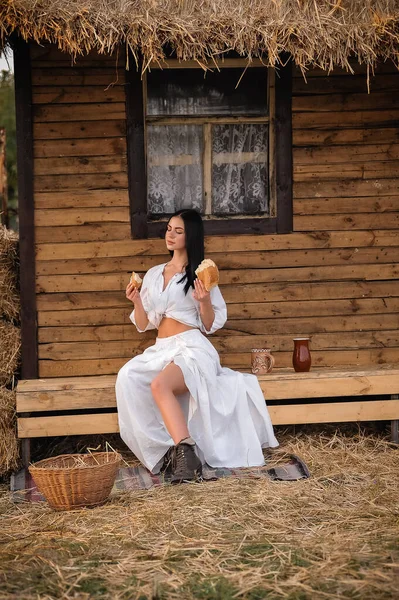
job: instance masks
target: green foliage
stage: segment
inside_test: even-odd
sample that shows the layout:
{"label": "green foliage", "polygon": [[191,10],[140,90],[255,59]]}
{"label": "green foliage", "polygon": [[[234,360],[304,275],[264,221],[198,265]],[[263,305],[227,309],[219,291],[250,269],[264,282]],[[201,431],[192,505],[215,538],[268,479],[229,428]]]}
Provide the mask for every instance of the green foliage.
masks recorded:
{"label": "green foliage", "polygon": [[10,209],[16,210],[17,206],[17,160],[16,137],[15,110],[14,87],[14,77],[13,73],[4,70],[0,72],[0,127],[6,128],[6,158],[8,181],[8,204]]}

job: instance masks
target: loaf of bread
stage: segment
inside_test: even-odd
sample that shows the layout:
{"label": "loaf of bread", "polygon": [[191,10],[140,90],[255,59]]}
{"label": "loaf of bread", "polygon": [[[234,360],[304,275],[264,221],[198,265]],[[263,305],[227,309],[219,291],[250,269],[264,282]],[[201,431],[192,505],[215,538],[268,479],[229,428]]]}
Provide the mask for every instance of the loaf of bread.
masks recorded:
{"label": "loaf of bread", "polygon": [[218,285],[219,281],[219,272],[217,267],[215,263],[210,259],[204,259],[197,268],[195,272],[198,278],[204,285],[207,291],[209,291],[214,287]]}
{"label": "loaf of bread", "polygon": [[142,279],[138,274],[133,271],[130,280],[130,282],[135,288],[140,289],[140,288],[142,284]]}

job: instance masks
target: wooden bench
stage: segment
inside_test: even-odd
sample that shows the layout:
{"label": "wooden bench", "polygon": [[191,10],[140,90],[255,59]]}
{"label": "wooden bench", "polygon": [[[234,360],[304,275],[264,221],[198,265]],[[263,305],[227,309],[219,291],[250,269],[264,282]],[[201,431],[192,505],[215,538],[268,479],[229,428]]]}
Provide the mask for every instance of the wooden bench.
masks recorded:
{"label": "wooden bench", "polygon": [[[287,369],[276,369],[270,374],[257,377],[267,402],[273,424],[277,425],[388,420],[392,421],[392,439],[398,444],[399,402],[399,369],[391,368],[362,370],[345,370],[313,369],[308,373],[297,373]],[[114,388],[116,376],[90,376],[31,380],[20,380],[17,389],[18,437],[26,440],[37,437],[115,433],[118,429],[118,424]],[[29,457],[25,447],[25,463]],[[356,396],[360,399],[347,399]],[[388,399],[379,398],[388,395]],[[313,399],[324,399],[319,402]]]}

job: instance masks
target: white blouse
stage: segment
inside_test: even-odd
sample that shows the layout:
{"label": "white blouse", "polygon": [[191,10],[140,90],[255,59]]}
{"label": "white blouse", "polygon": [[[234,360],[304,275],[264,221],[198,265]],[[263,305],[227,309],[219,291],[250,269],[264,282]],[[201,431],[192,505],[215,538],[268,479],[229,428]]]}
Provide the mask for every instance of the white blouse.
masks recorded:
{"label": "white blouse", "polygon": [[144,330],[138,328],[135,318],[135,311],[131,312],[130,319],[140,333],[152,329],[158,328],[163,317],[171,318],[186,325],[199,328],[203,333],[210,334],[223,327],[227,319],[227,310],[225,302],[218,286],[212,288],[210,295],[215,317],[210,330],[206,330],[200,316],[200,303],[192,297],[193,288],[189,289],[185,296],[184,291],[185,281],[178,283],[184,274],[180,273],[174,274],[163,291],[164,281],[163,273],[166,263],[153,267],[145,274],[140,292],[141,300],[149,322]]}

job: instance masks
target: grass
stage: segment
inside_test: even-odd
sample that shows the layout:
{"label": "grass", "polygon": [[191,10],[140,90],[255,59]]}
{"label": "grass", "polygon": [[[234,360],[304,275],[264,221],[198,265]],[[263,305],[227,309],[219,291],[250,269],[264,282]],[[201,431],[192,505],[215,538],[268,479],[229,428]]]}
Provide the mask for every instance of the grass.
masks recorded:
{"label": "grass", "polygon": [[300,455],[309,466],[313,478],[296,482],[275,482],[263,479],[228,479],[198,484],[153,488],[149,491],[121,492],[100,508],[56,513],[45,504],[12,504],[6,485],[0,491],[0,599],[111,599],[119,600],[172,599],[227,600],[235,598],[250,600],[300,600],[321,599],[387,600],[396,598],[399,582],[399,499],[398,450],[379,431],[359,432],[355,430],[327,431],[313,427],[311,432],[280,432],[281,447],[274,455],[277,459],[287,452]]}

